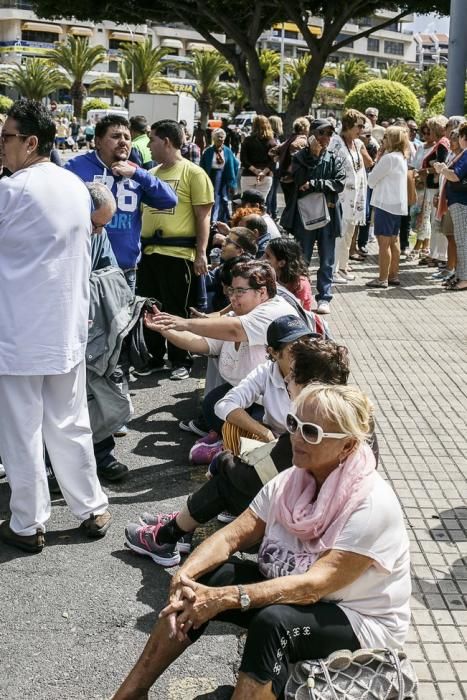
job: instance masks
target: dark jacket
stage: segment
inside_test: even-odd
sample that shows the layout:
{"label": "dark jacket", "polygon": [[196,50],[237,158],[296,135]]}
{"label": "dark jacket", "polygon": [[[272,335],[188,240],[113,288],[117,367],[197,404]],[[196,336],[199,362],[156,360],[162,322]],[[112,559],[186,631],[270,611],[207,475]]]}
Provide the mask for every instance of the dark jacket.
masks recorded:
{"label": "dark jacket", "polygon": [[[330,224],[332,234],[336,237],[341,237],[342,210],[339,201],[338,194],[343,191],[346,177],[344,165],[341,159],[334,154],[326,150],[317,157],[311,154],[309,148],[305,147],[292,157],[292,175],[294,179],[295,189],[281,218],[281,225],[289,231],[296,233],[304,230],[298,210],[297,202],[299,197],[305,196],[311,192],[325,192],[331,218]],[[310,184],[310,189],[303,193],[298,190],[307,180]]]}
{"label": "dark jacket", "polygon": [[242,145],[240,156],[241,164],[243,169],[242,176],[253,176],[253,174],[249,169],[250,166],[261,169],[267,168],[273,172],[275,168],[275,164],[273,158],[269,155],[269,151],[277,145],[274,139],[267,140],[261,139],[253,135],[246,137]]}

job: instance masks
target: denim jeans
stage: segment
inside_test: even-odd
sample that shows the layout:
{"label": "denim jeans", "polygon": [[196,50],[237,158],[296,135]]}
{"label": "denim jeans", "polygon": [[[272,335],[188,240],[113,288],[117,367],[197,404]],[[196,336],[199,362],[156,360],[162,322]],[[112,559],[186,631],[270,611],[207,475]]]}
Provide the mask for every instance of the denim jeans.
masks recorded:
{"label": "denim jeans", "polygon": [[330,302],[332,298],[332,294],[331,289],[332,285],[333,269],[335,257],[335,238],[331,231],[331,227],[329,223],[325,227],[311,231],[304,231],[294,234],[295,238],[301,245],[305,261],[309,264],[312,256],[315,243],[317,244],[319,260],[319,268],[317,274],[317,289],[316,300]]}

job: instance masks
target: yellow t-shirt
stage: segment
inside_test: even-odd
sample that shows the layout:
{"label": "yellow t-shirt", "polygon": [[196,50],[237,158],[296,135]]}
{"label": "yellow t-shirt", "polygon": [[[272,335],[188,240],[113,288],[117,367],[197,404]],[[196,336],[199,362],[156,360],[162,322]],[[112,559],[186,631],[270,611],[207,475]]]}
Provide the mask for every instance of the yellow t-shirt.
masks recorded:
{"label": "yellow t-shirt", "polygon": [[[159,210],[143,204],[142,217],[142,238],[151,238],[157,229],[161,230],[166,238],[182,236],[196,238],[195,219],[193,205],[206,205],[214,202],[213,186],[209,177],[203,169],[184,158],[169,168],[163,168],[159,165],[154,168],[150,172],[171,186],[178,196],[178,204],[174,208],[166,210]],[[174,246],[163,246],[155,245],[145,247],[144,254],[158,253],[164,255],[183,258],[189,260],[194,261],[197,249]]]}

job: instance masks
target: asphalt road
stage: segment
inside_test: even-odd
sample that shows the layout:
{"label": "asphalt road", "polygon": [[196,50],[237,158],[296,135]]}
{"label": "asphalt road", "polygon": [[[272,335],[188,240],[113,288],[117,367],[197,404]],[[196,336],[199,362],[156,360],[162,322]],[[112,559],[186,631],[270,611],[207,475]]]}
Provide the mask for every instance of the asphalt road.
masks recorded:
{"label": "asphalt road", "polygon": [[[113,524],[106,537],[99,541],[87,540],[77,529],[77,523],[62,499],[54,501],[46,547],[40,555],[29,556],[6,546],[0,546],[0,589],[2,593],[2,614],[0,618],[0,698],[7,700],[100,700],[110,697],[138,656],[166,598],[170,573],[124,547],[123,530],[127,521],[136,520],[141,511],[170,512],[182,505],[187,495],[203,482],[205,467],[189,467],[187,456],[193,441],[190,435],[179,430],[179,419],[195,416],[202,361],[198,359],[193,378],[181,383],[172,382],[162,375],[132,380],[131,393],[136,412],[128,437],[118,440],[117,455],[131,470],[128,480],[120,486],[106,487],[113,516]],[[235,672],[239,659],[239,631],[225,625],[213,623],[204,638],[186,652],[163,677],[151,697],[160,700],[223,700],[230,697]],[[0,519],[8,516],[9,485],[3,479],[0,483]]]}

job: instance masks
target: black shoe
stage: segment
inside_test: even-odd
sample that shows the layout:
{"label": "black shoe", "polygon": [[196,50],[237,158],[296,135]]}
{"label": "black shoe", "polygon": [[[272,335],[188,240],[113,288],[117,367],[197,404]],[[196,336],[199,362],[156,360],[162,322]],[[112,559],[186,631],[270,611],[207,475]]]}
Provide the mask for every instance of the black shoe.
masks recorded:
{"label": "black shoe", "polygon": [[11,530],[9,523],[9,521],[4,521],[0,526],[0,540],[7,544],[32,554],[41,552],[45,544],[44,533],[38,529],[35,535],[26,536],[18,534]]}
{"label": "black shoe", "polygon": [[127,466],[117,461],[116,461],[108,465],[101,467],[97,467],[97,474],[99,478],[102,478],[112,482],[116,482],[121,481],[126,478],[129,471]]}

